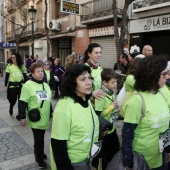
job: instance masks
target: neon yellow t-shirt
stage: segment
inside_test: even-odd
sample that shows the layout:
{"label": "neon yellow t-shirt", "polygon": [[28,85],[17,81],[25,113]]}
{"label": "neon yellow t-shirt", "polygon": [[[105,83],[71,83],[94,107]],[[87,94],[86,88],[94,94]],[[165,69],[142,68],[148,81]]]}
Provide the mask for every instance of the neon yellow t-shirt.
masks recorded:
{"label": "neon yellow t-shirt", "polygon": [[92,69],[94,68],[90,67],[88,63],[85,63],[85,65],[89,66],[91,69],[91,75],[93,79],[93,91],[97,90],[101,88],[102,79],[101,78],[101,73],[103,69],[101,66],[97,66],[99,67],[96,69]]}
{"label": "neon yellow t-shirt", "polygon": [[39,84],[31,80],[29,80],[23,85],[20,97],[20,100],[28,103],[28,110],[31,110],[35,108],[39,109],[41,118],[39,121],[35,122],[30,121],[28,116],[28,112],[26,109],[26,112],[27,122],[30,128],[41,129],[45,130],[48,129],[50,120],[50,103],[52,96],[52,94],[49,85],[46,83],[42,83],[44,84],[44,88],[48,96],[48,99],[46,100],[44,100],[43,106],[44,107],[40,108],[42,102],[38,97],[38,93],[43,90],[43,88],[42,84]]}
{"label": "neon yellow t-shirt", "polygon": [[50,71],[45,69],[44,70],[47,77],[47,82],[49,85],[50,79]]}
{"label": "neon yellow t-shirt", "polygon": [[133,75],[128,75],[126,78],[125,83],[124,84],[127,92],[133,92],[136,90],[134,88],[135,80]]}
{"label": "neon yellow t-shirt", "polygon": [[[93,114],[95,125],[94,130],[93,143],[97,141],[98,141],[99,129],[99,125],[98,118],[94,111],[90,102],[89,101],[89,106],[86,108],[82,107],[79,103],[75,103],[74,100],[68,97],[69,98],[61,99],[59,100],[54,111],[53,118],[51,137],[51,138],[59,140],[67,140],[67,149],[69,158],[71,161],[71,163],[78,163],[83,161],[88,157],[91,145],[92,139],[93,128],[93,124],[91,112],[91,108]],[[56,170],[56,165],[53,159],[53,155],[51,151],[50,155],[51,157],[51,164],[52,170]]]}
{"label": "neon yellow t-shirt", "polygon": [[133,92],[136,90],[134,88],[135,80],[133,75],[128,75],[124,83],[124,84],[126,91],[125,97],[121,108],[119,113],[121,117],[124,117],[125,113],[125,107],[126,103],[133,94]]}
{"label": "neon yellow t-shirt", "polygon": [[[101,111],[102,112],[108,108],[112,103],[113,102],[106,97],[103,98],[99,100],[97,99],[95,99],[95,110],[97,111]],[[114,109],[107,114],[108,115],[102,116],[102,117],[108,121],[109,122],[110,122],[111,116],[114,112]],[[107,95],[110,99],[114,100],[114,96],[115,98],[114,94],[112,95],[108,95],[107,93]],[[113,128],[111,131],[108,131],[108,134],[112,133],[115,129],[114,125]]]}
{"label": "neon yellow t-shirt", "polygon": [[133,142],[132,146],[134,151],[135,151],[143,155],[148,164],[151,169],[159,167],[162,165],[162,153],[159,152],[159,134],[167,130],[169,126],[170,114],[170,112],[167,104],[163,96],[158,92],[157,94],[153,94],[145,92],[141,92],[144,98],[145,104],[145,115],[141,120],[142,102],[141,98],[139,95],[135,94],[130,98],[126,105],[125,112],[125,117],[124,122],[129,123],[138,124],[137,128],[135,129]]}
{"label": "neon yellow t-shirt", "polygon": [[6,73],[9,73],[9,81],[12,82],[21,82],[19,81],[23,80],[23,73],[26,73],[26,69],[24,65],[22,65],[22,70],[19,69],[19,67],[13,64],[8,64],[6,68]]}

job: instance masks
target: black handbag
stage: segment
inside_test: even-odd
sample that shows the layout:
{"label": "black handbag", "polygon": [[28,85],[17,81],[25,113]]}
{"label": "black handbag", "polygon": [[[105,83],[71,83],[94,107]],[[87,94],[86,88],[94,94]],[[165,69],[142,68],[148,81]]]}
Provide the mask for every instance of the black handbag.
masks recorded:
{"label": "black handbag", "polygon": [[33,109],[29,111],[28,114],[30,121],[35,122],[39,121],[41,119],[40,112],[38,109]]}
{"label": "black handbag", "polygon": [[[41,118],[39,109],[35,108],[33,109],[29,111],[28,110],[28,114],[30,121],[35,122],[39,121]],[[45,100],[42,100],[40,108],[42,108],[44,101]],[[44,84],[42,84],[43,86],[43,91],[45,89],[44,86]]]}

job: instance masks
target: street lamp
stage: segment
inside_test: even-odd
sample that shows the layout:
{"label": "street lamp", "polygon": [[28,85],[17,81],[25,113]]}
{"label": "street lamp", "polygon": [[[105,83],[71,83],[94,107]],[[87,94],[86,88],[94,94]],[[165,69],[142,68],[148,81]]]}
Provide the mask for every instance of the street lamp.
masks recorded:
{"label": "street lamp", "polygon": [[31,7],[32,8],[28,9],[28,13],[29,17],[32,22],[32,35],[31,39],[32,41],[32,57],[34,57],[34,23],[36,16],[36,14],[37,10],[33,7],[35,6],[31,6]]}

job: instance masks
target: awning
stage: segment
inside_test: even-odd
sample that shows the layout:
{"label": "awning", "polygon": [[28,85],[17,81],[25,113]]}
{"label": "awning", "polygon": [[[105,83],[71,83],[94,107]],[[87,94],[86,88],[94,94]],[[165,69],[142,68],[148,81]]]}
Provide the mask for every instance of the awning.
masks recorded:
{"label": "awning", "polygon": [[58,34],[53,36],[49,36],[50,39],[53,39],[65,37],[75,37],[76,34],[74,33],[65,33],[61,34]]}

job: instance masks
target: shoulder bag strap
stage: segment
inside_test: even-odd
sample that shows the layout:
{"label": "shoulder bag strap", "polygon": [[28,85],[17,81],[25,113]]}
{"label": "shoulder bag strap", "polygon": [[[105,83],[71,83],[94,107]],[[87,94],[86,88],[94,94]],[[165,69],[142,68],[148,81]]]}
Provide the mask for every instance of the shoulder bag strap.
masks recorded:
{"label": "shoulder bag strap", "polygon": [[144,98],[142,94],[138,92],[135,93],[137,94],[141,97],[142,103],[142,113],[141,111],[142,115],[140,121],[145,115],[146,107]]}
{"label": "shoulder bag strap", "polygon": [[[44,103],[44,99],[41,103],[40,109],[41,108],[42,108]],[[44,86],[44,82],[43,84],[42,82],[43,90],[45,90]]]}
{"label": "shoulder bag strap", "polygon": [[92,139],[91,145],[89,153],[89,158],[91,158],[91,152],[93,143],[94,131],[95,125],[94,118],[91,106],[90,107],[92,119],[93,125]]}

